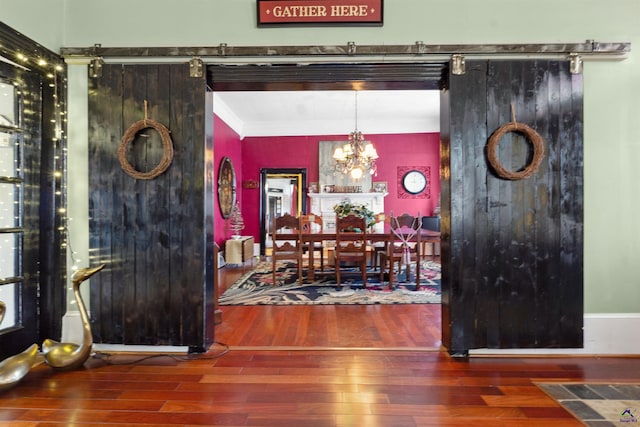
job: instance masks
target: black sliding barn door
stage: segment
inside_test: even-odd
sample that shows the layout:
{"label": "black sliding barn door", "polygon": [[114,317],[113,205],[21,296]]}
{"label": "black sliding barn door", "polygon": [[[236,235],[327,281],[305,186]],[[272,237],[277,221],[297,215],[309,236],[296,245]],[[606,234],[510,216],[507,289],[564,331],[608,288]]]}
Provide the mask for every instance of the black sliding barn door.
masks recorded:
{"label": "black sliding barn door", "polygon": [[[570,75],[568,62],[541,60],[511,61],[466,61],[466,73],[459,75],[449,74],[448,88],[442,92],[442,147],[443,317],[443,343],[452,354],[464,355],[472,348],[573,348],[583,346],[583,238],[582,75]],[[526,179],[512,180],[500,178],[488,164],[486,146],[491,133],[514,120],[529,125],[544,139],[545,155],[536,173]],[[532,146],[520,133],[512,132],[501,138],[498,151],[499,163],[510,171],[519,171],[531,161]]]}
{"label": "black sliding barn door", "polygon": [[[211,207],[206,201],[210,200],[212,140],[205,141],[205,113],[206,87],[204,78],[191,78],[187,63],[167,65],[104,65],[102,78],[90,79],[89,115],[90,201],[90,245],[93,257],[92,264],[106,263],[108,268],[91,280],[91,314],[95,342],[119,344],[191,346],[196,352],[204,349],[213,342],[213,246]],[[137,179],[124,172],[117,155],[122,136],[131,125],[145,118],[145,101],[148,118],[156,120],[169,129],[173,145],[174,154],[170,167],[162,174],[150,180]],[[138,172],[151,172],[162,161],[164,149],[160,135],[156,130],[149,128],[138,133],[126,155],[128,162]]]}

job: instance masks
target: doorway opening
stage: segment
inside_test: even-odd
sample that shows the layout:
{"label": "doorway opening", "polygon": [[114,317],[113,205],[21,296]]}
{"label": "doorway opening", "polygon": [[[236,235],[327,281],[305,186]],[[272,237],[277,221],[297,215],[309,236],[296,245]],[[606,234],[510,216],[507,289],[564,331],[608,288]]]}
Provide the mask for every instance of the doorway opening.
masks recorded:
{"label": "doorway opening", "polygon": [[[289,64],[269,67],[209,65],[207,71],[209,85],[215,94],[224,95],[228,92],[261,92],[275,95],[279,92],[297,92],[299,96],[306,97],[306,106],[320,114],[314,107],[318,105],[311,99],[312,92],[335,91],[351,92],[355,90],[366,92],[378,91],[399,94],[403,91],[422,91],[436,95],[437,102],[436,109],[440,112],[439,91],[443,84],[443,76],[447,76],[444,63],[418,64],[319,64],[302,67]],[[266,253],[268,234],[268,213],[277,209],[278,198],[274,197],[269,205],[270,195],[265,190],[268,185],[261,175],[260,193],[261,197],[260,208],[261,255]],[[419,209],[421,216],[432,216],[436,207],[440,209],[439,160],[436,167],[432,169],[431,180],[438,181],[437,192],[432,192],[432,200],[436,200],[433,207]],[[440,308],[438,303],[436,313],[419,314],[434,321],[425,327],[431,330],[433,336],[439,337],[442,331]],[[348,117],[350,125],[344,126],[339,133],[347,136],[353,125],[353,102],[349,101]],[[376,134],[363,123],[366,113],[360,111],[358,119],[364,134]],[[413,157],[410,150],[403,155],[406,163],[412,165]],[[309,176],[310,185],[317,181],[316,176],[317,171],[314,167]],[[387,188],[396,187],[398,183],[395,177],[386,181]],[[356,307],[342,306],[334,309],[350,311]],[[244,148],[245,139],[251,135],[240,134]],[[359,97],[359,108],[364,102],[363,97]],[[361,317],[361,322],[366,322],[370,316]],[[302,199],[306,201],[306,185]],[[411,107],[412,102],[404,102],[405,106]],[[327,130],[324,134],[339,134]],[[407,349],[419,346],[408,344]],[[327,81],[327,75],[331,75],[331,81]],[[378,103],[379,111],[384,103]],[[255,105],[244,101],[245,105]],[[264,331],[264,335],[269,335],[269,331]],[[394,307],[399,311],[403,307]],[[438,331],[434,335],[434,327]],[[331,123],[326,122],[325,128]],[[286,139],[287,135],[279,138]],[[397,198],[395,191],[393,197]],[[295,68],[295,73],[290,72]],[[397,214],[403,213],[397,210]]]}
{"label": "doorway opening", "polygon": [[273,219],[284,214],[290,214],[294,216],[298,216],[306,211],[306,197],[305,190],[307,187],[307,168],[261,168],[260,191],[261,205],[260,216],[260,251],[261,255],[270,256],[271,241],[270,238],[271,228],[273,224]]}

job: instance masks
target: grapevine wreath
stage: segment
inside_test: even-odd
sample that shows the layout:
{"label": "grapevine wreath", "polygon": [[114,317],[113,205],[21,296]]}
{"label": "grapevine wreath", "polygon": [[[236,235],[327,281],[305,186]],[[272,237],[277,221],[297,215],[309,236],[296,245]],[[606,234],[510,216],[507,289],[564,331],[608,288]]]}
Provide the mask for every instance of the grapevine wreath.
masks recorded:
{"label": "grapevine wreath", "polygon": [[[147,118],[147,105],[145,100],[145,118],[134,123],[127,129],[122,138],[117,153],[122,168],[127,174],[136,179],[148,180],[153,179],[165,172],[172,162],[174,153],[170,132],[163,124],[155,120]],[[129,146],[139,132],[148,128],[153,128],[160,134],[163,145],[163,156],[160,162],[155,168],[148,172],[141,172],[135,169],[129,162],[126,157],[126,153]]]}
{"label": "grapevine wreath", "polygon": [[[523,123],[519,123],[514,120],[498,128],[490,137],[487,146],[487,155],[489,163],[498,175],[502,178],[510,180],[517,180],[527,178],[536,172],[544,157],[544,145],[543,138],[531,127]],[[497,150],[499,142],[504,135],[510,132],[517,132],[523,134],[533,146],[533,157],[531,161],[523,170],[515,172],[509,170],[503,167],[498,158]]]}

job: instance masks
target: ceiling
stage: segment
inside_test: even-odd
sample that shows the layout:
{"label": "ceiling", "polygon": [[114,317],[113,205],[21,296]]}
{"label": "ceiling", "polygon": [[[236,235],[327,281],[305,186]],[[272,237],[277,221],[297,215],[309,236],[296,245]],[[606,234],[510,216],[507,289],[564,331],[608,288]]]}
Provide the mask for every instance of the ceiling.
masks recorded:
{"label": "ceiling", "polygon": [[357,106],[357,128],[365,134],[393,134],[439,132],[439,121],[440,109],[439,102],[440,92],[435,90],[391,90],[384,91],[262,91],[214,92],[214,112],[242,138],[261,136],[346,135],[356,128],[356,104]]}

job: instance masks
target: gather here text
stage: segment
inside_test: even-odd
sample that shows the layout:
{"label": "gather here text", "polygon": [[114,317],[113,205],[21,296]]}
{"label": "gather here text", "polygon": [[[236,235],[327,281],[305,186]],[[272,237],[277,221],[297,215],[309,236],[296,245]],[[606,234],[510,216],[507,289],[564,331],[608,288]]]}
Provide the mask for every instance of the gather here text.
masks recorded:
{"label": "gather here text", "polygon": [[290,6],[277,6],[273,7],[272,12],[274,16],[279,18],[302,17],[363,17],[368,16],[369,9],[367,5],[331,5],[327,10],[327,6],[317,5],[310,5],[308,6],[296,5]]}

